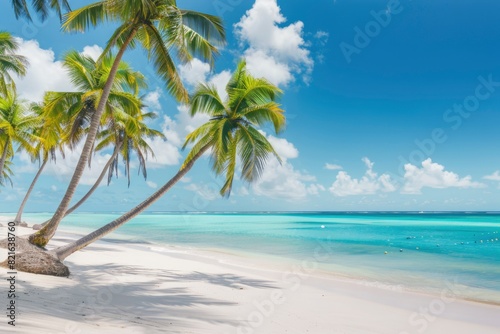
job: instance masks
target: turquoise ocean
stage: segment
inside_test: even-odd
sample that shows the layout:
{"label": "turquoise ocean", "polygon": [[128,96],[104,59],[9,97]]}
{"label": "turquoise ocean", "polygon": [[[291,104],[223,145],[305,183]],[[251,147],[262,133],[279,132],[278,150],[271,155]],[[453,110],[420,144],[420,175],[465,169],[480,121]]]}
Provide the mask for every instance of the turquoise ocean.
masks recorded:
{"label": "turquoise ocean", "polygon": [[[451,283],[462,287],[464,298],[500,304],[500,213],[478,213],[366,212],[248,213],[144,213],[127,223],[114,233],[107,236],[108,239],[123,237],[130,241],[148,245],[155,249],[163,245],[202,250],[216,250],[296,267],[302,264],[328,274],[357,278],[368,284],[381,287],[402,287],[412,290],[421,290],[438,293]],[[62,224],[63,231],[89,232],[118,217],[120,213],[78,213],[67,217]],[[23,218],[31,223],[42,222],[51,216],[47,213],[30,213]]]}

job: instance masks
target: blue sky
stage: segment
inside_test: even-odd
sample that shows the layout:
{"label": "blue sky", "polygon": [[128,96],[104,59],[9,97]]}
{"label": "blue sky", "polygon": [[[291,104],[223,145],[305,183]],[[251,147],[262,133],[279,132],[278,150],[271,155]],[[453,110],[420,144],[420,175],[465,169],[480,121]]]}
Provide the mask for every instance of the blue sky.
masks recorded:
{"label": "blue sky", "polygon": [[[222,0],[204,1],[178,1],[178,6],[218,14],[224,19],[229,43],[222,51],[213,70],[198,60],[179,69],[187,86],[191,88],[199,81],[209,81],[222,88],[239,58],[246,58],[250,70],[257,76],[265,76],[285,91],[281,102],[287,113],[288,123],[286,132],[274,137],[270,128],[263,129],[282,157],[283,165],[271,160],[261,180],[252,185],[237,183],[230,199],[222,199],[216,194],[223,181],[211,175],[207,159],[200,160],[186,179],[150,208],[150,211],[366,210],[499,210],[500,180],[500,130],[500,22],[497,17],[500,5],[491,1],[428,1],[318,0],[311,7],[297,0]],[[172,176],[179,167],[185,153],[179,150],[184,136],[205,119],[188,117],[184,108],[170,98],[152,72],[143,53],[135,50],[126,54],[125,59],[149,78],[149,88],[144,92],[150,108],[160,115],[154,125],[166,134],[168,142],[151,142],[158,159],[150,159],[147,183],[135,174],[129,189],[123,175],[108,186],[102,186],[80,211],[124,211],[137,204]],[[18,81],[19,92],[27,99],[38,100],[44,90],[67,90],[71,85],[59,61],[64,53],[72,48],[96,56],[113,31],[110,25],[81,34],[60,33],[58,18],[52,17],[44,24],[15,21],[9,1],[0,4],[2,15],[0,30],[6,30],[21,39],[21,51],[30,58],[32,66],[27,77]],[[56,207],[65,189],[78,154],[77,150],[47,169],[27,206],[27,211],[50,211]],[[16,210],[36,170],[22,153],[15,157],[14,187],[1,190],[0,212],[11,212]],[[84,177],[76,198],[85,192],[110,154],[104,152],[93,158],[94,166]],[[89,1],[69,1],[76,8]]]}

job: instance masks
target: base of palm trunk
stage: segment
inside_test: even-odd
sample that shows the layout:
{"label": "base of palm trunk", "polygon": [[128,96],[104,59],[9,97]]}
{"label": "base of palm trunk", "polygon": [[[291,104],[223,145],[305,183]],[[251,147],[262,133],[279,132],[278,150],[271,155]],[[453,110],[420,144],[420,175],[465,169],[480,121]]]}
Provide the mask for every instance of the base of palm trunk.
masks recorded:
{"label": "base of palm trunk", "polygon": [[[66,266],[57,258],[48,252],[29,243],[26,239],[18,238],[16,241],[16,249],[14,270],[37,274],[65,277],[69,276],[70,272],[67,266]],[[6,260],[0,263],[1,267],[12,269],[9,265],[7,258]],[[6,248],[7,244],[6,239],[0,241],[0,247]]]}

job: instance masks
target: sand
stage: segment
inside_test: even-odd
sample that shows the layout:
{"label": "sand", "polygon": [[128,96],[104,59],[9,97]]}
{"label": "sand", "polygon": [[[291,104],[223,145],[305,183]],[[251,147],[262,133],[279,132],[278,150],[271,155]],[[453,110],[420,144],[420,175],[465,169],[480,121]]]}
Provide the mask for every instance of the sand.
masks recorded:
{"label": "sand", "polygon": [[[65,263],[71,270],[70,278],[59,278],[18,272],[16,279],[16,328],[7,324],[8,318],[4,317],[0,325],[0,333],[232,333],[236,334],[259,333],[277,334],[282,333],[381,333],[386,334],[441,333],[498,333],[500,328],[500,306],[471,302],[460,299],[462,288],[452,282],[441,294],[429,295],[407,291],[404,284],[392,285],[326,275],[315,270],[313,260],[301,267],[284,264],[271,266],[267,263],[260,264],[242,257],[220,252],[132,243],[111,236],[67,257]],[[73,234],[58,232],[51,246],[59,245],[77,237]],[[8,283],[2,278],[1,298],[3,308],[7,306]],[[6,219],[0,219],[4,226],[0,230],[0,236],[6,236]],[[31,229],[18,227],[18,235],[30,233]],[[7,278],[7,269],[0,269],[3,277]],[[7,252],[2,249],[0,256],[4,259]]]}

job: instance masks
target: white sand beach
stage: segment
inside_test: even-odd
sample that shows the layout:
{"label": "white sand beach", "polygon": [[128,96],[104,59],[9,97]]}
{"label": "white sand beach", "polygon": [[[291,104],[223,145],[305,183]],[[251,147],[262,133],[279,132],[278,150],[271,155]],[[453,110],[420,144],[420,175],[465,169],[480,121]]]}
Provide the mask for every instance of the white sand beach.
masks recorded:
{"label": "white sand beach", "polygon": [[[145,244],[134,244],[116,239],[112,235],[107,239],[97,242],[67,258],[65,263],[71,270],[70,278],[60,278],[19,272],[16,280],[17,316],[15,329],[8,325],[5,317],[0,326],[0,333],[232,333],[236,334],[259,333],[336,333],[340,334],[391,333],[401,334],[424,333],[497,333],[500,327],[499,306],[460,300],[460,287],[451,285],[439,295],[428,295],[405,291],[404,285],[393,286],[336,277],[285,267],[271,267],[267,264],[247,263],[244,258],[218,252],[198,251],[174,247],[160,248]],[[58,232],[51,245],[63,244],[76,235]],[[6,283],[3,279],[2,296],[3,306],[7,305]],[[17,227],[18,235],[30,233],[32,229]],[[3,225],[0,235],[6,236],[6,220],[0,219]],[[2,248],[2,261],[7,251]],[[7,277],[7,269],[3,268],[3,276]]]}

